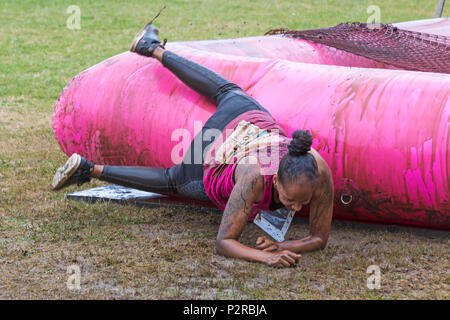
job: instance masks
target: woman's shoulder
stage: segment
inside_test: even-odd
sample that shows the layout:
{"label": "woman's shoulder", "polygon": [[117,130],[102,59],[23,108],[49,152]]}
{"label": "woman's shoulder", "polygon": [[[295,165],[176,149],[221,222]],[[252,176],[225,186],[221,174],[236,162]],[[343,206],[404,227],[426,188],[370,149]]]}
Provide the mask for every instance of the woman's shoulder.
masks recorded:
{"label": "woman's shoulder", "polygon": [[261,171],[261,167],[259,163],[255,157],[251,156],[246,156],[239,160],[240,161],[236,164],[235,173],[236,183],[239,179],[244,177],[253,179],[256,178],[262,178]]}
{"label": "woman's shoulder", "polygon": [[318,166],[319,179],[332,179],[331,171],[327,163],[319,153],[318,151],[312,148],[309,152],[313,155],[315,159]]}
{"label": "woman's shoulder", "polygon": [[261,172],[261,168],[258,162],[250,161],[253,159],[247,159],[247,161],[241,161],[236,165],[235,172],[235,177],[236,185],[240,185],[244,187],[251,186],[251,190],[255,192],[258,196],[261,195],[264,189],[264,176]]}

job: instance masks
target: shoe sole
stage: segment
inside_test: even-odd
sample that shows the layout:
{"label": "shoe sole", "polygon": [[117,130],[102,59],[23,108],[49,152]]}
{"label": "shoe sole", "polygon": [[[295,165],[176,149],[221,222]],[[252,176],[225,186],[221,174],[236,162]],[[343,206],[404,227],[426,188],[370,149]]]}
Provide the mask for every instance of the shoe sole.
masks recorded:
{"label": "shoe sole", "polygon": [[69,158],[64,165],[64,166],[58,168],[54,176],[52,186],[52,190],[57,190],[61,188],[64,184],[72,175],[78,168],[80,164],[81,160],[81,156],[75,153],[70,156]]}
{"label": "shoe sole", "polygon": [[146,31],[145,28],[142,30],[137,34],[136,35],[131,45],[130,50],[131,52],[135,52],[135,49],[137,45],[139,40],[142,38]]}

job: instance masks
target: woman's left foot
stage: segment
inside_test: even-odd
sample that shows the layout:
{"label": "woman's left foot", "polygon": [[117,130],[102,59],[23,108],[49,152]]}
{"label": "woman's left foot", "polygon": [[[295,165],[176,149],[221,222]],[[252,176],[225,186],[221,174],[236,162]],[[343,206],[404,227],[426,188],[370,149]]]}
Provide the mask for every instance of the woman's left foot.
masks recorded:
{"label": "woman's left foot", "polygon": [[153,24],[149,23],[136,35],[131,45],[130,50],[131,51],[148,57],[152,57],[154,50],[158,47],[164,48],[167,41],[167,39],[164,39],[164,43],[162,45],[158,37],[159,32],[157,28]]}
{"label": "woman's left foot", "polygon": [[94,168],[94,164],[77,154],[75,152],[66,162],[62,167],[58,168],[54,176],[52,186],[52,190],[58,190],[73,184],[81,185],[86,182],[90,182]]}

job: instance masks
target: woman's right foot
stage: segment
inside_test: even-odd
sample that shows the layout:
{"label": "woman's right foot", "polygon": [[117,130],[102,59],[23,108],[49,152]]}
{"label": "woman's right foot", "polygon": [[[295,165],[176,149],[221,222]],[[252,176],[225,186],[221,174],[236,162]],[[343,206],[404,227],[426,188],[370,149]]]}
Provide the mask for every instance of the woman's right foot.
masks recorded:
{"label": "woman's right foot", "polygon": [[73,184],[81,185],[86,182],[90,182],[94,168],[94,164],[77,154],[75,152],[66,162],[62,167],[58,168],[54,176],[52,186],[52,190],[58,190]]}
{"label": "woman's right foot", "polygon": [[135,37],[131,45],[130,50],[131,51],[148,57],[152,57],[154,51],[158,46],[164,49],[164,47],[168,39],[164,39],[164,43],[162,45],[158,37],[159,32],[157,28],[152,23],[148,23]]}

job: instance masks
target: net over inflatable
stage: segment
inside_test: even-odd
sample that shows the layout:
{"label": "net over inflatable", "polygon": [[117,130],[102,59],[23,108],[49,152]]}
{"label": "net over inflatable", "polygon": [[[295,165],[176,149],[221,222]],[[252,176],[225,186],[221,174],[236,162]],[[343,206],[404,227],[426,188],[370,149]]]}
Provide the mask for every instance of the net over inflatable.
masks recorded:
{"label": "net over inflatable", "polygon": [[[444,71],[425,72],[412,70],[389,60],[366,57],[310,40],[277,35],[221,40],[178,42],[168,42],[167,49],[207,67],[237,84],[269,111],[289,136],[297,129],[310,130],[314,138],[313,146],[327,162],[332,172],[335,185],[335,219],[414,226],[450,230],[449,176],[450,160],[450,75]],[[126,52],[110,58],[80,73],[63,90],[55,106],[53,118],[54,135],[67,156],[75,152],[96,162],[113,165],[132,165],[169,167],[175,164],[173,149],[181,152],[176,158],[181,160],[192,139],[215,110],[214,104],[186,86],[156,60]],[[450,36],[450,19],[443,18],[396,24],[397,28]],[[181,138],[172,134],[181,127],[189,134]],[[443,40],[439,49],[446,55],[450,51]],[[309,214],[307,208],[300,215]]]}

